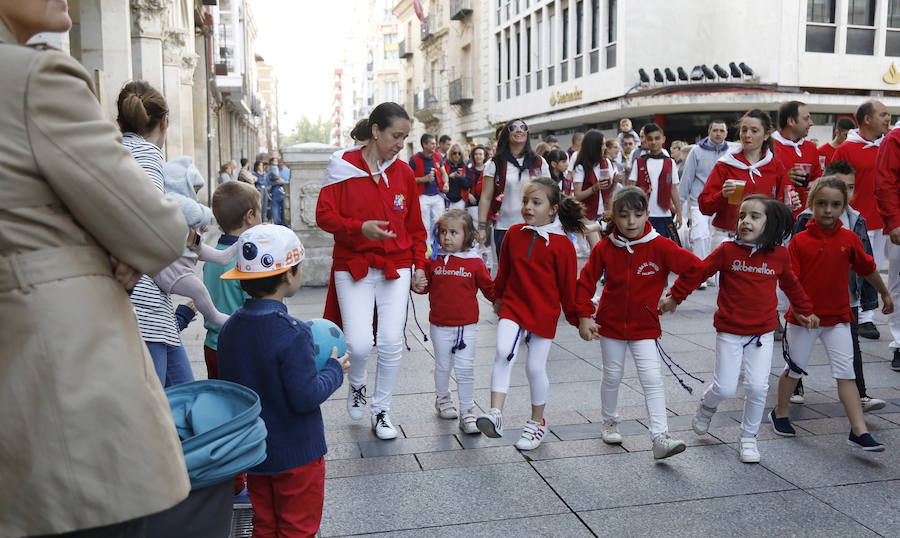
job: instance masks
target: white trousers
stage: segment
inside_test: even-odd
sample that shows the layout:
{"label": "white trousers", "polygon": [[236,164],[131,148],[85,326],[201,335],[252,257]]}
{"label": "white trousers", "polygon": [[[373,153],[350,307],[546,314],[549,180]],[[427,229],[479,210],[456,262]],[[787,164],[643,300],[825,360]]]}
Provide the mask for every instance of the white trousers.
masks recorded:
{"label": "white trousers", "polygon": [[[868,230],[867,232],[873,251],[873,255],[876,265],[881,265],[890,258],[889,248],[890,242],[889,237],[882,234],[882,229],[876,230]],[[859,309],[858,324],[874,322],[874,309],[866,310]],[[900,265],[894,265],[890,267],[896,267],[900,268]]]}
{"label": "white trousers", "polygon": [[[546,371],[546,362],[548,358],[552,340],[528,333],[513,321],[504,318],[499,320],[497,332],[497,347],[492,374],[491,391],[506,394],[509,389],[511,373],[521,345],[524,344],[527,350],[526,355],[526,374],[529,382],[531,397],[531,402],[533,406],[545,405],[549,389],[549,381]],[[513,358],[508,359],[511,352]]]}
{"label": "white trousers", "polygon": [[[474,359],[477,335],[477,323],[463,326],[444,326],[430,325],[430,331],[435,357],[435,367],[434,376],[436,397],[443,398],[450,396],[449,383],[451,368],[455,371],[459,395],[460,412],[464,413],[474,407]],[[461,344],[465,345],[460,349]]]}
{"label": "white trousers", "polygon": [[892,337],[890,348],[896,349],[900,349],[900,245],[896,245],[888,240],[885,245],[885,254],[889,262],[888,281],[887,285],[894,303],[897,307],[893,313],[888,316],[888,324]]}
{"label": "white trousers", "polygon": [[431,246],[433,238],[432,230],[433,226],[438,220],[445,210],[443,197],[439,195],[419,195],[419,201],[423,224],[427,233],[427,244]]}
{"label": "white trousers", "polygon": [[742,373],[745,398],[743,417],[741,424],[741,437],[756,437],[764,411],[772,360],[774,333],[770,332],[758,337],[718,332],[716,339],[716,359],[713,383],[706,389],[700,403],[709,408],[716,409],[723,400],[733,398],[736,393],[739,379]]}
{"label": "white trousers", "polygon": [[[466,201],[463,199],[460,200],[455,202],[451,201],[449,205],[449,209],[466,209]],[[477,224],[477,219],[476,222]]]}
{"label": "white trousers", "polygon": [[[832,326],[808,330],[800,326],[788,322],[786,332],[788,340],[791,358],[796,365],[805,370],[810,360],[812,349],[817,339],[821,340],[831,364],[832,375],[836,379],[855,379],[855,373],[853,367],[853,348],[851,332],[849,323],[842,323]],[[800,378],[801,374],[791,371],[786,364],[785,369],[790,377]]]}
{"label": "white trousers", "polygon": [[701,213],[698,205],[695,201],[691,201],[690,212],[691,225],[690,229],[691,249],[694,254],[700,259],[704,259],[711,253],[710,244],[712,233],[711,217]]}
{"label": "white trousers", "polygon": [[604,420],[618,420],[617,405],[618,391],[624,371],[625,350],[630,350],[645,397],[645,401],[650,423],[650,431],[652,439],[667,431],[667,422],[665,396],[660,364],[660,359],[655,340],[649,339],[627,341],[604,337],[600,337],[603,365],[603,377],[601,385],[601,396],[602,416]]}
{"label": "white trousers", "polygon": [[358,387],[367,383],[366,363],[373,344],[373,312],[377,309],[378,325],[374,343],[377,349],[377,363],[375,387],[371,409],[373,413],[389,409],[402,354],[403,333],[407,316],[411,274],[408,268],[398,270],[400,277],[392,280],[385,279],[383,271],[369,267],[368,275],[356,282],[348,271],[336,271],[334,276],[336,289],[341,312],[343,328],[350,357],[349,383]]}

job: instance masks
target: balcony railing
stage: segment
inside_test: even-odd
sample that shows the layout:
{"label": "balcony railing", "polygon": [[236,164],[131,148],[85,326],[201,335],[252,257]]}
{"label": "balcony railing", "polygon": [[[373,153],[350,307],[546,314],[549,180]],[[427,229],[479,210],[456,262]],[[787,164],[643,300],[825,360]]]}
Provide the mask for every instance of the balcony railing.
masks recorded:
{"label": "balcony railing", "polygon": [[450,19],[459,21],[464,19],[473,12],[472,4],[472,0],[450,0]]}
{"label": "balcony railing", "polygon": [[405,58],[407,59],[413,57],[413,51],[408,48],[407,42],[408,41],[404,40],[399,43],[398,48],[398,56],[401,58]]}
{"label": "balcony railing", "polygon": [[449,86],[449,105],[470,106],[473,101],[473,95],[471,85],[471,79],[468,77],[463,77],[450,81]]}
{"label": "balcony railing", "polygon": [[420,41],[425,42],[432,38],[434,33],[436,29],[436,25],[433,16],[429,15],[424,20],[421,24]]}
{"label": "balcony railing", "polygon": [[426,122],[432,121],[436,119],[440,113],[440,104],[439,93],[435,90],[427,89],[415,94],[414,99],[414,116],[421,121]]}

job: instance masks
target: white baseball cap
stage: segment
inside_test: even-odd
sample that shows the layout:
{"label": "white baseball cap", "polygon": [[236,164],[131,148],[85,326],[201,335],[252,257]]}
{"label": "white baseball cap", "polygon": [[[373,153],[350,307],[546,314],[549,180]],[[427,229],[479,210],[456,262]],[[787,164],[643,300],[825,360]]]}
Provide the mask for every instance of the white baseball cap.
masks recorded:
{"label": "white baseball cap", "polygon": [[221,275],[221,279],[233,280],[256,279],[277,275],[285,272],[293,266],[298,264],[304,259],[305,251],[297,235],[290,229],[284,226],[264,223],[248,229],[241,234],[238,240],[235,267]]}

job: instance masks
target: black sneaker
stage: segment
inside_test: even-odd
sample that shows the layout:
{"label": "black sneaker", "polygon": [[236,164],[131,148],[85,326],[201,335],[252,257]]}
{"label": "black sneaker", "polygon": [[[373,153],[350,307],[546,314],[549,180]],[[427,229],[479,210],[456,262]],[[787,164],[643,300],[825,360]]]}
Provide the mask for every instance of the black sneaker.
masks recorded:
{"label": "black sneaker", "polygon": [[874,340],[878,340],[880,338],[880,334],[873,322],[867,322],[859,324],[858,331],[858,335],[861,337]]}
{"label": "black sneaker", "polygon": [[867,451],[879,452],[885,450],[885,445],[875,440],[869,433],[865,433],[857,437],[851,430],[847,443],[852,447],[857,448]]}
{"label": "black sneaker", "polygon": [[895,371],[900,371],[900,349],[895,349],[891,363],[891,369]]}
{"label": "black sneaker", "polygon": [[770,418],[773,424],[773,428],[775,433],[782,436],[789,437],[796,436],[796,431],[791,424],[789,417],[779,418],[775,417],[775,410],[773,409],[770,415]]}

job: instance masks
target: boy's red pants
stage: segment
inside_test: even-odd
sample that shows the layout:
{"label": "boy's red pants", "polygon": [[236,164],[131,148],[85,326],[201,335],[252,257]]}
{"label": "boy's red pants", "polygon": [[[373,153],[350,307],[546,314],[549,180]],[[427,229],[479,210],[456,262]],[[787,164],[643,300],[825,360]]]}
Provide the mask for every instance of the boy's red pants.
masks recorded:
{"label": "boy's red pants", "polygon": [[278,537],[305,537],[315,535],[320,526],[324,501],[325,467],[324,457],[304,465],[275,475],[263,475],[247,474],[248,490],[254,512],[253,521],[253,538]]}

